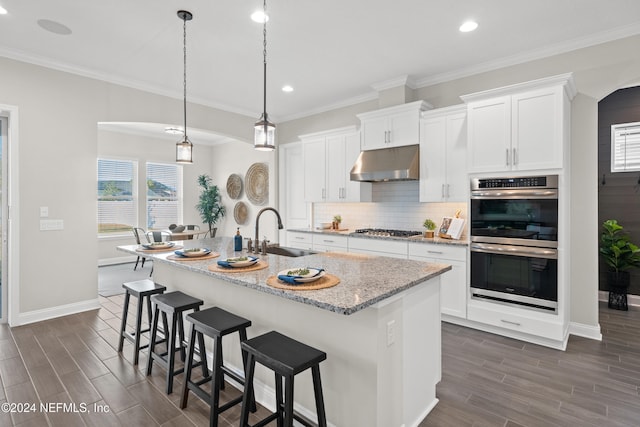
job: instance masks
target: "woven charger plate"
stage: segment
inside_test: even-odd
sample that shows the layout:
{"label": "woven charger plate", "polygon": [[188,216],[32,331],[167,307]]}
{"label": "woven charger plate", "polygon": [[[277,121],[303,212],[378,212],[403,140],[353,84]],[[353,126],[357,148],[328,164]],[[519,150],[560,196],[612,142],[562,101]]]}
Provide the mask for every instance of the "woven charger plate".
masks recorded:
{"label": "woven charger plate", "polygon": [[256,264],[246,267],[238,268],[228,268],[222,267],[217,264],[210,264],[207,269],[213,272],[232,273],[241,273],[255,271],[264,269],[269,267],[267,262],[262,260],[258,260]]}
{"label": "woven charger plate", "polygon": [[268,166],[263,163],[255,163],[250,166],[245,175],[245,192],[250,202],[256,205],[263,205],[268,199],[269,176],[268,171]]}
{"label": "woven charger plate", "polygon": [[232,199],[238,199],[242,192],[242,180],[240,176],[236,174],[231,174],[228,178],[226,186],[228,195]]}
{"label": "woven charger plate", "polygon": [[147,253],[159,253],[173,251],[178,250],[183,248],[184,247],[180,245],[176,245],[171,247],[162,249],[145,249],[141,247],[135,250],[138,252]]}
{"label": "woven charger plate", "polygon": [[204,256],[196,257],[187,257],[179,256],[174,254],[167,256],[168,261],[169,260],[180,261],[198,261],[212,259],[220,256],[220,254],[216,252],[212,252]]}
{"label": "woven charger plate", "polygon": [[336,276],[328,273],[319,279],[313,282],[303,284],[295,285],[288,284],[281,281],[275,276],[271,276],[267,279],[266,283],[270,286],[275,288],[289,290],[315,290],[327,288],[335,286],[340,283],[340,279]]}
{"label": "woven charger plate", "polygon": [[239,225],[243,225],[246,223],[248,215],[248,210],[247,206],[244,202],[240,201],[241,202],[237,202],[234,208],[234,218],[237,224]]}

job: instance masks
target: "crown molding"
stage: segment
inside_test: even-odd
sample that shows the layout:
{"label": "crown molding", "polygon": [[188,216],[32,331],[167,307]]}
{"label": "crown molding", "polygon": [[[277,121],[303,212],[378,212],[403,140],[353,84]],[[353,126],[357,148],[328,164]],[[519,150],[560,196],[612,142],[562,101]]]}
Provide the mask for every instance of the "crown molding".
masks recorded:
{"label": "crown molding", "polygon": [[407,86],[411,89],[416,89],[416,85],[415,80],[408,75],[402,75],[394,78],[372,84],[371,86],[375,91],[380,92],[380,91],[394,88],[403,86]]}

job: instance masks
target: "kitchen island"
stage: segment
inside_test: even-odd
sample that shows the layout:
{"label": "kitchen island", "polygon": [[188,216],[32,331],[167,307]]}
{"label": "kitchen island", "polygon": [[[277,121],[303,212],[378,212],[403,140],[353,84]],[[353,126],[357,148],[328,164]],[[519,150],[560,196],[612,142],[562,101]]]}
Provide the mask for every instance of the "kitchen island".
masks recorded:
{"label": "kitchen island", "polygon": [[[327,360],[321,364],[321,369],[326,411],[330,425],[356,427],[417,426],[436,404],[435,387],[441,376],[440,299],[440,275],[451,268],[447,265],[356,254],[330,252],[294,258],[270,254],[259,257],[269,265],[266,269],[248,272],[219,273],[209,270],[208,266],[220,259],[237,256],[230,237],[177,242],[185,247],[207,247],[220,254],[220,258],[195,261],[176,261],[168,259],[174,252],[145,252],[143,256],[154,261],[154,280],[172,290],[180,290],[205,301],[205,307],[218,306],[252,320],[252,325],[248,331],[249,337],[275,330],[326,352]],[[267,279],[281,271],[300,267],[320,267],[340,279],[340,284],[326,289],[300,291],[278,289],[267,285]],[[296,376],[295,408],[308,418],[316,419],[310,371]],[[275,401],[272,373],[257,366],[255,379],[256,399],[265,406],[272,409]],[[225,338],[225,362],[239,373],[242,369],[238,338],[233,336]],[[137,255],[137,245],[117,247],[122,251]]]}

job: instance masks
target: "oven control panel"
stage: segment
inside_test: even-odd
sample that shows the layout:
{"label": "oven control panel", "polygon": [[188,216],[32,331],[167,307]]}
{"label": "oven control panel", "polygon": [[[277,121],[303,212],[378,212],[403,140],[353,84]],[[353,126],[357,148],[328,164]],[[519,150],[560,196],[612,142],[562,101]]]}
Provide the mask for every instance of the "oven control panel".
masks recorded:
{"label": "oven control panel", "polygon": [[523,177],[501,178],[481,178],[472,180],[471,190],[507,188],[558,188],[558,178],[556,174],[552,176],[535,176]]}

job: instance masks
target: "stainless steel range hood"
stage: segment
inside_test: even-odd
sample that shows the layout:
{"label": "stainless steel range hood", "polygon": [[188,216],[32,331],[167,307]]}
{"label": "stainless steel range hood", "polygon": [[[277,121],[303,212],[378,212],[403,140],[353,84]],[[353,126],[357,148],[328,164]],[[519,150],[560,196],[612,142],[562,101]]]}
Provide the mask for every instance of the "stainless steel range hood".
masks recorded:
{"label": "stainless steel range hood", "polygon": [[362,151],[350,172],[350,180],[355,181],[374,182],[412,180],[419,180],[419,145],[408,146]]}

